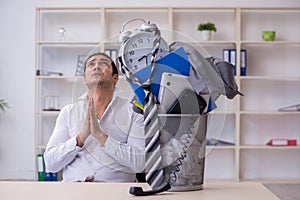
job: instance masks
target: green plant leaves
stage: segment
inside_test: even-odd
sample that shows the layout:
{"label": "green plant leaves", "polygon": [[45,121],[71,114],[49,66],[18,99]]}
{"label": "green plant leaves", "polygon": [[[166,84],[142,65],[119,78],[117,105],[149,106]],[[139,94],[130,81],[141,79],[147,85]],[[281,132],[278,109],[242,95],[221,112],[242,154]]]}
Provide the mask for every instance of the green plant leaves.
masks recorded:
{"label": "green plant leaves", "polygon": [[5,113],[5,109],[8,108],[9,108],[9,106],[7,102],[3,99],[0,99],[0,110],[4,113]]}
{"label": "green plant leaves", "polygon": [[198,25],[198,30],[201,31],[207,30],[216,32],[217,30],[215,24],[210,22],[206,22],[208,23],[202,23]]}

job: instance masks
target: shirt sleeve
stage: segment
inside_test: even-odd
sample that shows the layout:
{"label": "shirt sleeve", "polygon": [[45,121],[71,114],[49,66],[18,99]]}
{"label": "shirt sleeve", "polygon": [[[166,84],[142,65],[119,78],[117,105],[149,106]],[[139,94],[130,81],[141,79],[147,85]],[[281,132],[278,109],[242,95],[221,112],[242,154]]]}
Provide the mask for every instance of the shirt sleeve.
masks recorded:
{"label": "shirt sleeve", "polygon": [[67,113],[67,111],[64,107],[60,113],[57,118],[55,127],[47,145],[44,155],[45,164],[47,172],[58,172],[72,161],[73,161],[77,154],[80,150],[81,148],[77,146],[76,145],[77,141],[76,140],[76,136],[74,136],[70,138],[69,133],[68,125],[66,117]]}
{"label": "shirt sleeve", "polygon": [[104,149],[107,153],[121,164],[129,168],[136,173],[143,171],[145,166],[145,146],[144,125],[143,115],[132,112],[131,114],[132,118],[132,122],[128,134],[127,143],[122,143],[112,137],[108,137],[108,138],[105,144]]}

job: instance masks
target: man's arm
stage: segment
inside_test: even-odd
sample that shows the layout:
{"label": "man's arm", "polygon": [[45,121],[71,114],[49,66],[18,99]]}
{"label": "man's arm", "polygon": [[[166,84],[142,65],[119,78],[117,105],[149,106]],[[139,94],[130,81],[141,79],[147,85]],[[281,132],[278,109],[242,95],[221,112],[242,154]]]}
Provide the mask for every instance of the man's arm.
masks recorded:
{"label": "man's arm", "polygon": [[57,172],[63,168],[71,162],[75,157],[81,148],[77,146],[78,142],[76,138],[76,136],[70,138],[69,135],[69,131],[66,118],[67,112],[65,108],[60,112],[60,113],[56,121],[56,125],[47,145],[47,147],[44,154],[45,166],[46,164],[46,170],[50,172]]}

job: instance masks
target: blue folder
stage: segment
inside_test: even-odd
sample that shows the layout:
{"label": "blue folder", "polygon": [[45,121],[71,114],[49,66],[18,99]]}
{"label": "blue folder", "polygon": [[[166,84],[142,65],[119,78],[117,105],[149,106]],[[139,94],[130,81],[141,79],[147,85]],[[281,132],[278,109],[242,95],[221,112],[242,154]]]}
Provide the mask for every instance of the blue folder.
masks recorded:
{"label": "blue folder", "polygon": [[[186,52],[185,52],[183,48],[179,48],[171,53],[156,61],[156,63],[152,81],[150,88],[150,91],[158,98],[162,73],[166,72],[185,75],[189,77],[190,67],[190,62],[188,61],[188,57]],[[145,95],[144,90],[139,86],[133,83],[129,83],[137,98],[137,99],[141,105],[144,105],[144,101]],[[133,74],[143,83],[147,81],[146,80],[149,78],[151,71],[151,65],[150,65]]]}

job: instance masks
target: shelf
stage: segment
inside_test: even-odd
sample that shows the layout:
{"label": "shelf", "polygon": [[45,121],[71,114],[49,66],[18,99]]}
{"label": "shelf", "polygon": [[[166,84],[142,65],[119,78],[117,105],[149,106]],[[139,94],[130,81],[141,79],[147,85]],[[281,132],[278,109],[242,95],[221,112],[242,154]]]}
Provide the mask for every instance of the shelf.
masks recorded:
{"label": "shelf", "polygon": [[222,8],[224,9],[215,8],[201,9],[203,8],[177,9],[174,8],[172,11],[172,15],[173,29],[178,32],[173,34],[173,40],[190,41],[201,41],[201,35],[197,28],[200,23],[209,21],[214,23],[217,27],[217,32],[212,35],[213,40],[219,42],[217,41],[235,42],[235,19],[236,9],[232,8]]}
{"label": "shelf", "polygon": [[[235,155],[235,150],[234,148],[224,147],[220,148],[212,148],[214,149],[209,148],[206,150],[205,167],[205,179],[213,180],[214,179],[218,179],[218,181],[223,180],[232,180],[236,178],[234,178],[235,170],[235,164],[236,160]],[[217,174],[218,176],[215,175]]]}
{"label": "shelf", "polygon": [[212,45],[236,45],[236,42],[234,41],[199,41],[195,42],[187,42],[192,45],[194,44],[198,45],[196,44]]}
{"label": "shelf", "polygon": [[228,145],[224,146],[226,145],[222,146],[223,145],[218,146],[210,145],[206,145],[206,149],[210,151],[211,150],[220,150],[224,149],[229,150],[235,150],[236,148],[236,146],[232,145]]}
{"label": "shelf", "polygon": [[240,182],[259,182],[265,184],[288,184],[286,183],[291,184],[300,184],[300,179],[273,179],[269,178],[271,179],[240,179]]}
{"label": "shelf", "polygon": [[300,162],[299,152],[299,148],[294,149],[282,148],[268,148],[266,149],[245,149],[241,150],[240,154],[241,158],[240,173],[240,180],[273,180],[300,180],[299,175]]}
{"label": "shelf", "polygon": [[[96,50],[113,49],[119,49],[118,36],[124,21],[135,18],[142,18],[158,25],[161,30],[161,36],[170,44],[175,41],[181,41],[197,48],[204,57],[212,56],[223,58],[223,49],[245,49],[247,53],[247,65],[246,72],[247,76],[240,76],[241,52],[236,51],[236,73],[235,80],[244,96],[236,96],[232,101],[221,95],[216,102],[217,108],[207,115],[207,138],[217,138],[223,141],[231,141],[236,145],[228,146],[206,146],[205,179],[213,180],[262,181],[278,181],[287,180],[296,182],[300,180],[299,165],[300,161],[299,152],[300,146],[278,147],[263,145],[272,138],[290,138],[300,140],[299,132],[300,128],[299,120],[300,112],[278,112],[278,108],[300,103],[300,73],[299,69],[300,57],[300,27],[293,24],[299,24],[300,8],[259,8],[219,7],[182,8],[176,7],[153,7],[155,8],[132,6],[134,7],[88,7],[84,8],[62,7],[43,7],[37,8],[36,47],[36,70],[55,71],[61,72],[65,76],[36,76],[36,133],[36,140],[40,145],[36,145],[36,150],[45,149],[57,116],[60,112],[42,111],[45,96],[59,96],[60,108],[82,95],[86,88],[83,82],[83,77],[74,77],[79,57],[84,56]],[[215,23],[218,29],[211,41],[202,41],[200,33],[197,29],[198,24],[207,21]],[[125,91],[124,98],[131,98],[133,93],[127,81],[120,75],[117,87]],[[272,42],[263,42],[260,33],[264,30],[276,30],[276,39]],[[66,31],[64,37],[59,36],[58,27],[64,27]],[[137,28],[142,23],[138,22],[126,28],[127,30]],[[172,115],[172,117],[190,117],[194,115]],[[162,114],[158,117],[171,116]],[[286,172],[281,170],[287,166]],[[290,30],[285,33],[281,30]]]}
{"label": "shelf", "polygon": [[276,146],[260,145],[243,145],[238,147],[243,150],[300,150],[300,146],[299,145],[297,146]]}
{"label": "shelf", "polygon": [[278,110],[278,109],[289,105],[293,105],[299,103],[300,95],[297,91],[299,91],[299,81],[287,81],[289,80],[284,81],[280,80],[281,81],[275,80],[273,81],[261,79],[250,79],[246,81],[241,81],[240,85],[241,91],[246,95],[240,99],[240,111],[256,111],[260,112],[261,111],[266,112]]}
{"label": "shelf", "polygon": [[212,111],[208,114],[211,115],[235,115],[236,113],[237,112],[231,111],[217,111],[219,110],[215,111],[216,110]]}
{"label": "shelf", "polygon": [[292,76],[288,77],[279,76],[275,77],[277,76],[241,76],[240,79],[241,81],[246,80],[244,81],[251,80],[256,80],[273,81],[300,81],[300,77],[290,77]]}
{"label": "shelf", "polygon": [[37,42],[36,43],[36,44],[41,45],[75,45],[73,46],[80,45],[100,45],[100,43],[95,41],[73,41],[75,42],[71,41],[39,41]]}
{"label": "shelf", "polygon": [[36,112],[36,114],[43,115],[53,116],[57,116],[58,115],[60,111],[39,111],[41,112]]}
{"label": "shelf", "polygon": [[[300,15],[299,8],[300,7],[290,8],[291,9],[285,8],[269,8],[263,9],[259,8],[255,9],[256,8],[241,8],[241,41],[261,41],[261,32],[265,30],[272,30],[276,31],[276,36],[275,41],[282,41],[297,41],[298,45],[300,40],[299,35],[300,37],[299,27],[294,27],[292,26],[298,22]],[[291,26],[293,31],[284,31],[287,30],[291,30]],[[286,45],[285,43],[281,45]]]}
{"label": "shelf", "polygon": [[240,41],[241,45],[258,45],[256,46],[267,45],[265,46],[270,45],[278,46],[285,45],[300,45],[300,41],[273,41],[269,42],[261,41]]}
{"label": "shelf", "polygon": [[103,8],[101,7],[62,7],[54,6],[50,7],[51,6],[47,7],[37,7],[36,9],[39,11],[44,11],[61,12],[83,12],[81,11],[89,12],[93,12],[97,11],[97,12],[101,10]]}
{"label": "shelf", "polygon": [[56,80],[62,80],[74,82],[75,81],[82,81],[83,79],[83,77],[81,76],[36,76],[37,79],[41,79]]}
{"label": "shelf", "polygon": [[298,111],[240,111],[240,114],[243,115],[270,115],[274,116],[279,115],[277,116],[282,115],[300,115],[300,112]]}

